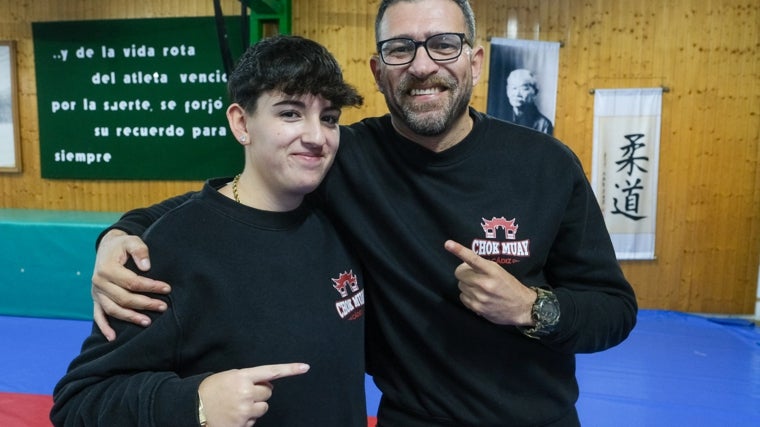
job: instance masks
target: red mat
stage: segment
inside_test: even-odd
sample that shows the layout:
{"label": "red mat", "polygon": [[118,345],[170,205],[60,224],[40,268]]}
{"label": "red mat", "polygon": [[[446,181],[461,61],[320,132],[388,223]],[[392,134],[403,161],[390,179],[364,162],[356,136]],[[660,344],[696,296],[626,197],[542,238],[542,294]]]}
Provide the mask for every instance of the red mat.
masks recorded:
{"label": "red mat", "polygon": [[49,427],[52,425],[48,417],[52,404],[52,397],[47,395],[42,395],[15,393],[8,393],[0,392],[0,426],[29,427]]}

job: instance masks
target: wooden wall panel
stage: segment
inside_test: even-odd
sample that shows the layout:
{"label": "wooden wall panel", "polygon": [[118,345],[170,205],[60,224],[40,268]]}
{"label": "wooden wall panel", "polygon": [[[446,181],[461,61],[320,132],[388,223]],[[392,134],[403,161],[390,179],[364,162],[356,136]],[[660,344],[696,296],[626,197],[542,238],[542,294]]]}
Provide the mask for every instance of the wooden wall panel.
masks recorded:
{"label": "wooden wall panel", "polygon": [[[505,37],[562,42],[555,133],[577,153],[589,172],[591,168],[593,97],[588,91],[599,88],[666,86],[671,90],[664,95],[657,228],[656,261],[624,262],[624,270],[636,289],[642,307],[704,312],[751,313],[754,307],[760,249],[760,39],[760,4],[745,0],[647,0],[628,2],[613,0],[471,0],[478,19],[478,42],[487,48],[489,37]],[[33,48],[30,22],[39,21],[212,15],[212,0],[161,0],[146,2],[83,0],[0,0],[0,39],[17,40],[23,174],[0,174],[0,207],[121,211],[159,201],[169,196],[200,187],[200,182],[41,180],[40,175]],[[344,111],[344,123],[386,112],[382,97],[377,92],[368,69],[368,59],[374,50],[374,17],[379,0],[293,0],[293,33],[313,38],[329,47],[343,65],[346,76],[366,97],[365,107]],[[472,105],[485,110],[488,79],[488,66],[474,93]],[[240,6],[237,0],[222,1],[226,14],[237,14]]]}
{"label": "wooden wall panel", "polygon": [[757,279],[760,213],[758,158],[760,133],[760,18],[758,6],[740,1],[702,1],[676,0],[665,2],[569,1],[525,1],[475,2],[483,37],[511,37],[562,42],[556,135],[573,148],[590,171],[593,122],[593,99],[588,89],[601,88],[666,86],[671,90],[664,95],[659,190],[657,261],[624,262],[624,270],[635,286],[642,306],[709,312],[753,312]]}
{"label": "wooden wall panel", "polygon": [[[194,16],[213,16],[213,1],[201,1],[165,0],[146,2],[138,2],[83,0],[61,0],[23,1],[1,0],[0,10],[8,13],[0,13],[0,39],[17,40],[17,67],[19,82],[19,108],[23,172],[19,174],[0,174],[0,207],[75,210],[110,211],[124,211],[132,207],[150,204],[176,194],[198,188],[200,182],[169,181],[99,181],[77,180],[44,180],[40,178],[39,144],[33,47],[31,23],[46,21]],[[241,4],[235,0],[226,0],[221,2],[225,12],[238,13]],[[65,84],[64,75],[61,84]]]}

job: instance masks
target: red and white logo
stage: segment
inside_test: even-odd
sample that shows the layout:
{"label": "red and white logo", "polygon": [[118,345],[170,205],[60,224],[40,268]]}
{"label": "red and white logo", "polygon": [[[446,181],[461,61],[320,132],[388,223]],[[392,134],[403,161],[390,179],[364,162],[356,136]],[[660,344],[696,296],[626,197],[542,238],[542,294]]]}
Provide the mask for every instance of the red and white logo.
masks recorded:
{"label": "red and white logo", "polygon": [[490,220],[483,218],[481,224],[485,237],[484,239],[473,239],[471,249],[477,254],[483,257],[488,258],[500,264],[511,264],[519,262],[521,258],[526,258],[530,256],[530,240],[516,240],[517,232],[519,227],[516,223],[516,218],[508,220],[503,216],[501,217],[494,217]]}
{"label": "red and white logo", "polygon": [[488,239],[493,239],[497,237],[497,230],[500,229],[504,230],[505,237],[510,240],[514,240],[515,238],[518,227],[515,223],[515,219],[507,221],[503,216],[499,218],[494,217],[490,220],[482,219],[483,221],[481,225],[485,233],[485,237]]}
{"label": "red and white logo", "polygon": [[363,309],[365,301],[364,296],[364,290],[360,288],[357,276],[351,271],[341,273],[338,278],[332,278],[333,286],[340,295],[341,299],[335,302],[335,306],[338,313],[341,318],[352,320],[362,316],[364,309]]}

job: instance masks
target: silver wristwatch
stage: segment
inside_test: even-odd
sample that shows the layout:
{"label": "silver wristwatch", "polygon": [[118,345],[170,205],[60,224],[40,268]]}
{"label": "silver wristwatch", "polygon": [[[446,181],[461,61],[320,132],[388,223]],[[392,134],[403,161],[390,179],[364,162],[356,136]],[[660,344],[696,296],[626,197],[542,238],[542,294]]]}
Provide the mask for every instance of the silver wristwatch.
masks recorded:
{"label": "silver wristwatch", "polygon": [[539,338],[548,335],[554,331],[559,323],[560,313],[560,308],[558,300],[555,294],[551,291],[537,287],[531,287],[537,294],[537,298],[532,306],[531,317],[535,324],[531,327],[517,327],[522,333],[532,338]]}

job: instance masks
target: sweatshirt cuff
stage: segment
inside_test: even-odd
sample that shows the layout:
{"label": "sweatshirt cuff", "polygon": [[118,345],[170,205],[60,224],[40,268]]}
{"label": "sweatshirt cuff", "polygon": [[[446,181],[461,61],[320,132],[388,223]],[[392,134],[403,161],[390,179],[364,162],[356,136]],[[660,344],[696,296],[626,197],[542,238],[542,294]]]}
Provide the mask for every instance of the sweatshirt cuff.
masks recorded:
{"label": "sweatshirt cuff", "polygon": [[562,344],[571,338],[575,332],[575,309],[576,311],[575,301],[569,293],[556,288],[552,290],[557,298],[560,308],[560,315],[558,324],[556,330],[542,339],[542,341],[549,345],[556,344],[556,351],[564,351]]}
{"label": "sweatshirt cuff", "polygon": [[212,373],[206,373],[184,378],[176,378],[170,379],[162,383],[156,391],[154,403],[154,425],[165,426],[199,426],[198,411],[198,389],[201,382]]}

